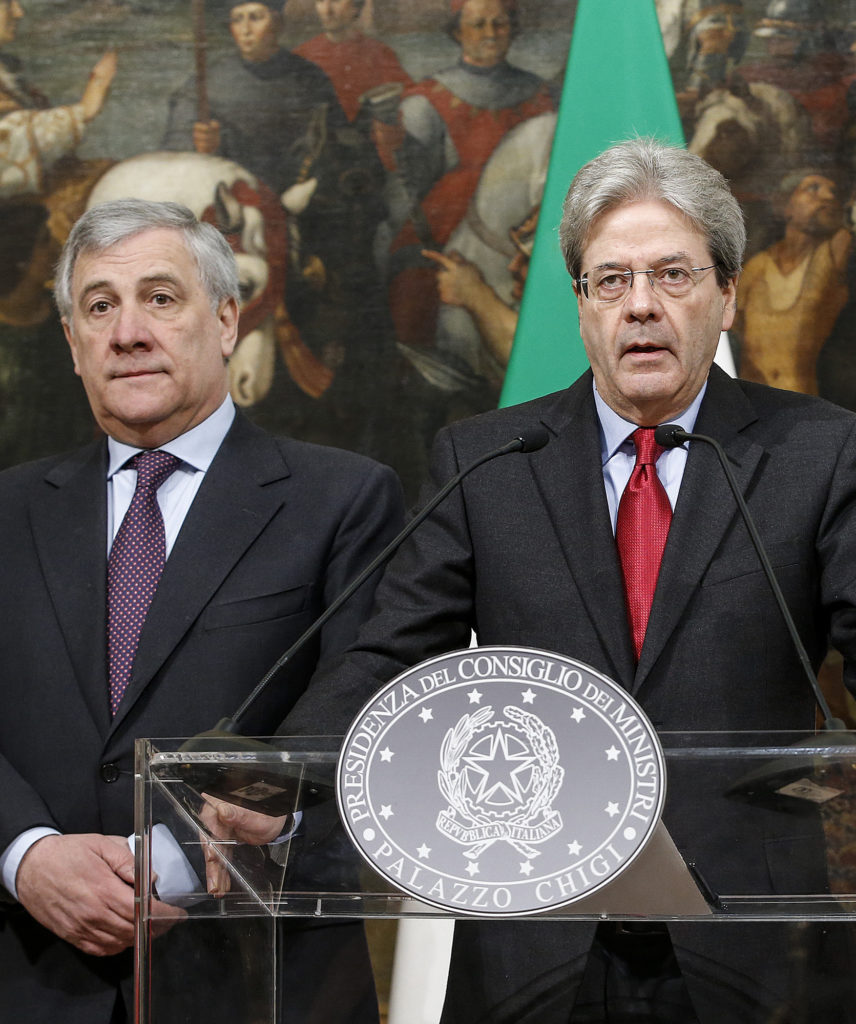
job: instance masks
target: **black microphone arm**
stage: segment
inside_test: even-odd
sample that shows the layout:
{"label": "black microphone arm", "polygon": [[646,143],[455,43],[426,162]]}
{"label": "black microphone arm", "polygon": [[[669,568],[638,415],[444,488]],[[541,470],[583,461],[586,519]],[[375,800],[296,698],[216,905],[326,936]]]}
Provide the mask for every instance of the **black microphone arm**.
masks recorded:
{"label": "black microphone arm", "polygon": [[676,448],[688,441],[697,441],[710,445],[715,451],[741,514],[802,666],[824,720],[823,726],[826,731],[847,730],[843,720],[833,716],[819,684],[761,539],[755,523],[735,479],[724,450],[719,442],[711,436],[687,431],[675,424],[659,425],[655,430],[655,441],[664,448]]}
{"label": "black microphone arm", "polygon": [[481,465],[498,457],[515,452],[531,453],[538,450],[548,443],[550,434],[542,427],[532,427],[523,435],[517,436],[502,446],[479,457],[451,478],[338,596],[271,667],[244,701],[231,718],[222,718],[212,732],[238,734],[240,721],[273,678],[302,647],[323,628],[326,623],[365,581],[394,554],[401,545],[464,478]]}

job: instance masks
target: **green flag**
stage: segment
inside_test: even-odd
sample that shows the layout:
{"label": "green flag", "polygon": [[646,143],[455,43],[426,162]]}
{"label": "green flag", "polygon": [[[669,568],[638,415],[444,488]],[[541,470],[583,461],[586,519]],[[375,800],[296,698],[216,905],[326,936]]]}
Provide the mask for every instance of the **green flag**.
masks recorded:
{"label": "green flag", "polygon": [[588,365],[579,334],[575,295],[559,249],[557,233],[564,197],[576,170],[611,144],[636,135],[651,135],[663,141],[683,146],[683,136],[671,79],[653,0],[579,0],[560,107],[532,257],[513,348],[500,403],[507,406],[558,390],[572,382]]}

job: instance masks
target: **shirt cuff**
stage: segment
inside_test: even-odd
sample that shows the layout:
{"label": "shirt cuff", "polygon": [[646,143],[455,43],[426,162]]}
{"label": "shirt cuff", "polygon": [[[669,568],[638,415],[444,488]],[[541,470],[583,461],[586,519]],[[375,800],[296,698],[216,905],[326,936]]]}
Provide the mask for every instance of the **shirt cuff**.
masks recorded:
{"label": "shirt cuff", "polygon": [[17,900],[16,878],[19,866],[24,856],[37,841],[49,835],[57,835],[61,834],[58,830],[44,826],[39,826],[27,830],[20,834],[6,849],[0,858],[0,880],[9,893]]}
{"label": "shirt cuff", "polygon": [[293,838],[298,831],[299,826],[302,820],[303,815],[303,811],[294,811],[291,817],[291,827],[286,831],[277,836],[269,845],[276,845],[281,844]]}
{"label": "shirt cuff", "polygon": [[[161,823],[153,826],[151,834],[151,863],[152,873],[156,878],[154,886],[158,899],[164,902],[172,902],[182,897],[199,892],[202,888],[200,880],[178,842],[167,827]],[[128,839],[129,848],[135,853],[135,838],[132,834]]]}

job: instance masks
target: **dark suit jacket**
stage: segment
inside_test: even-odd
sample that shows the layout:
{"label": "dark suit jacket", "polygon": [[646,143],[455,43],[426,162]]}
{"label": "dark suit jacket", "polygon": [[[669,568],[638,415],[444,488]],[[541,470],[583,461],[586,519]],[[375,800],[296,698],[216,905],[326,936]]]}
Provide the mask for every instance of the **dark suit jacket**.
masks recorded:
{"label": "dark suit jacket", "polygon": [[[473,628],[480,644],[513,644],[548,649],[577,658],[614,678],[637,698],[659,731],[812,729],[816,718],[812,695],[713,451],[699,442],[690,448],[639,664],[634,664],[617,553],[608,515],[591,378],[588,372],[567,391],[450,426],[438,436],[433,453],[433,479],[441,483],[472,460],[536,424],[546,427],[552,440],[536,454],[504,456],[479,468],[443,503],[391,565],[378,592],[378,610],[336,676],[342,710],[357,711],[370,679],[384,681],[423,659],[467,644]],[[807,649],[817,665],[831,638],[845,656],[847,679],[853,683],[856,655],[856,416],[819,400],[731,380],[714,367],[695,428],[720,440],[754,516]],[[469,922],[458,926],[445,1019],[451,1022],[566,1023],[594,926],[583,925]],[[707,800],[679,780],[671,782],[665,822],[686,855],[695,859],[715,892],[799,891],[826,884],[818,823]],[[703,1024],[769,1019],[751,1007],[753,1000],[779,1005],[794,975],[789,932],[761,925],[739,939],[719,925],[673,927],[673,940]],[[294,713],[310,706],[313,683]],[[734,833],[714,827],[724,814]],[[732,1014],[725,990],[734,992]]]}
{"label": "dark suit jacket", "polygon": [[[145,623],[129,687],[112,722],[108,714],[105,643],[106,513],[105,508],[106,446],[103,440],[75,453],[17,467],[0,474],[0,550],[5,584],[0,592],[0,663],[3,711],[0,726],[0,850],[28,827],[47,824],[63,832],[129,835],[133,830],[133,762],[135,737],[192,736],[233,712],[262,675],[390,538],[401,522],[401,490],[392,471],[358,455],[269,436],[238,415],[203,481],[171,553]],[[18,906],[0,911],[0,1020],[108,1022],[118,981],[129,979],[130,957],[87,958],[37,924]],[[373,580],[323,628],[320,638],[291,663],[241,725],[248,735],[272,734],[305,687],[313,667],[349,644],[372,602]]]}

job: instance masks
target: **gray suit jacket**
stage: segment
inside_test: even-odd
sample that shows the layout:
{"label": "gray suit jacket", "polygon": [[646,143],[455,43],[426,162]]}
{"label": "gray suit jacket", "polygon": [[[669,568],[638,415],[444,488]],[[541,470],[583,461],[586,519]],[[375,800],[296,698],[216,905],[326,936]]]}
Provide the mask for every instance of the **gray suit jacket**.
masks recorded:
{"label": "gray suit jacket", "polygon": [[[271,437],[238,416],[207,473],[172,550],[144,626],[129,688],[113,721],[108,714],[105,642],[106,514],[105,507],[106,445],[102,440],[76,453],[18,467],[0,474],[0,548],[5,584],[0,593],[0,664],[3,713],[0,720],[0,850],[29,826],[49,825],[63,832],[132,833],[134,738],[193,735],[233,712],[262,675],[390,538],[401,523],[401,492],[393,471],[351,453]],[[0,1020],[108,1022],[119,983],[129,980],[130,957],[98,959],[82,955],[34,922],[19,906],[0,909]],[[317,640],[293,660],[241,725],[247,734],[272,734],[304,689],[314,667],[347,646],[372,605],[372,581],[328,623]]]}
{"label": "gray suit jacket", "polygon": [[[466,646],[473,628],[480,644],[513,644],[548,649],[577,658],[610,676],[636,696],[659,731],[813,729],[816,714],[811,692],[713,451],[702,444],[691,444],[639,664],[634,664],[617,553],[607,511],[591,377],[588,372],[567,391],[450,426],[438,436],[433,453],[433,478],[440,483],[476,457],[538,424],[548,428],[551,443],[535,454],[505,456],[479,468],[452,494],[393,562],[378,592],[378,610],[335,675],[342,709],[355,712],[370,687],[429,656]],[[856,652],[856,416],[819,400],[731,380],[714,367],[695,428],[720,440],[754,516],[807,649],[817,665],[831,639],[845,656],[847,682],[853,683]],[[594,926],[539,923],[459,924],[445,1019],[451,1022],[566,1023]],[[742,807],[722,798],[718,780],[672,779],[664,821],[716,893],[811,890],[826,883],[819,823]],[[769,1019],[763,1013],[789,999],[793,951],[812,958],[812,970],[834,974],[836,961],[820,951],[820,935],[796,947],[790,930],[760,926],[735,936],[720,924],[713,930],[685,925],[671,929],[679,958],[703,1023]],[[309,705],[314,685],[329,685],[326,673],[312,684],[295,712]],[[840,1020],[847,1002],[836,988],[830,998]]]}

